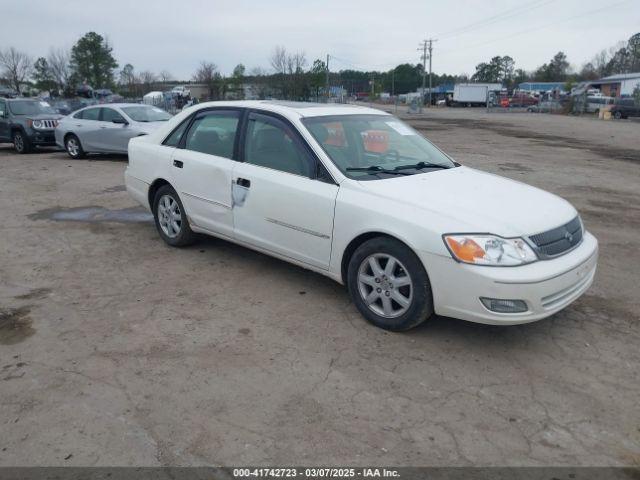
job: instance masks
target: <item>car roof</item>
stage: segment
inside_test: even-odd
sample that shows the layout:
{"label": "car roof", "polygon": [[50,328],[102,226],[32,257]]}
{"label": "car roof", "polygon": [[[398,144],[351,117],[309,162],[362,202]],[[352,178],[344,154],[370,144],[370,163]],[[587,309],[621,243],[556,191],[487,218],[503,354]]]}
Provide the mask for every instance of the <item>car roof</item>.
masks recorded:
{"label": "car roof", "polygon": [[298,117],[309,117],[335,115],[371,114],[378,115],[390,115],[386,112],[371,108],[349,104],[316,103],[308,102],[300,102],[273,100],[246,100],[242,101],[222,101],[206,102],[197,104],[197,109],[228,106],[229,107],[236,107],[260,109],[288,115],[293,114]]}
{"label": "car roof", "polygon": [[89,105],[83,108],[96,107],[116,107],[120,108],[125,107],[137,106],[154,107],[153,105],[144,104],[140,103],[135,103],[129,102],[131,103],[99,103],[91,105]]}
{"label": "car roof", "polygon": [[104,108],[115,107],[119,108],[128,107],[134,107],[139,106],[143,107],[160,108],[153,105],[144,104],[140,103],[94,103],[96,104],[86,105],[72,112],[72,114],[76,114],[77,112],[82,111],[93,108]]}

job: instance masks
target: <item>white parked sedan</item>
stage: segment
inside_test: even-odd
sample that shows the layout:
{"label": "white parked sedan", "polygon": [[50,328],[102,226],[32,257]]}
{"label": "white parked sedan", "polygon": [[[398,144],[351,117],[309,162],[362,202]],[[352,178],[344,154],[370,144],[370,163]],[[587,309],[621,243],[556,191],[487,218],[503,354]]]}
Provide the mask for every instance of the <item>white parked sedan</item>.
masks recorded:
{"label": "white parked sedan", "polygon": [[131,138],[148,134],[155,130],[171,118],[170,114],[159,108],[147,105],[128,103],[119,103],[90,106],[79,110],[61,119],[55,131],[55,138],[57,145],[65,149],[70,156],[75,159],[82,158],[87,153],[127,153],[128,143]]}
{"label": "white parked sedan", "polygon": [[262,101],[204,103],[183,112],[149,135],[132,139],[129,145],[129,163],[125,176],[127,189],[134,198],[153,212],[158,233],[169,246],[184,246],[194,241],[194,231],[220,237],[329,276],[347,286],[354,303],[362,314],[375,325],[390,330],[406,330],[423,322],[434,313],[482,323],[508,325],[530,322],[547,317],[570,304],[588,289],[595,275],[598,250],[597,240],[585,230],[578,213],[568,202],[552,194],[521,183],[459,165],[406,124],[384,112],[363,107]]}

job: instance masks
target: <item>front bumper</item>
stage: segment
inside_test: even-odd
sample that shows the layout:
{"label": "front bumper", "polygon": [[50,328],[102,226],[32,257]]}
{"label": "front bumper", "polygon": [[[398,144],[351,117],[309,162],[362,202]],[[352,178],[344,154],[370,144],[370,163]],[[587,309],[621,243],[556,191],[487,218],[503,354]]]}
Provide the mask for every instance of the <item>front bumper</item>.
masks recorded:
{"label": "front bumper", "polygon": [[[564,308],[581,296],[592,284],[596,270],[598,255],[598,242],[590,233],[585,232],[583,242],[571,252],[551,260],[545,260],[518,267],[496,267],[478,266],[459,263],[451,258],[422,252],[421,256],[431,280],[435,311],[437,314],[481,323],[499,325],[511,325],[532,322],[549,316]],[[522,300],[526,302],[528,310],[522,313],[497,313],[489,310],[480,302],[480,297],[516,300]]]}
{"label": "front bumper", "polygon": [[29,140],[32,145],[43,146],[56,146],[56,140],[54,130],[33,130],[29,135]]}

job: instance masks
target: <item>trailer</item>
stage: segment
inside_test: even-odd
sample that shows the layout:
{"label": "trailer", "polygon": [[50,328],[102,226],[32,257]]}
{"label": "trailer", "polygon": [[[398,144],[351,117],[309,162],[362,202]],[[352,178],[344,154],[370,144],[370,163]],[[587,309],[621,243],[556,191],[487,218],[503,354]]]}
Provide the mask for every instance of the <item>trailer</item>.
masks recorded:
{"label": "trailer", "polygon": [[497,83],[468,83],[466,84],[457,84],[454,86],[453,97],[453,106],[460,106],[470,107],[474,106],[485,106],[488,104],[495,104],[496,92],[502,91],[502,85]]}

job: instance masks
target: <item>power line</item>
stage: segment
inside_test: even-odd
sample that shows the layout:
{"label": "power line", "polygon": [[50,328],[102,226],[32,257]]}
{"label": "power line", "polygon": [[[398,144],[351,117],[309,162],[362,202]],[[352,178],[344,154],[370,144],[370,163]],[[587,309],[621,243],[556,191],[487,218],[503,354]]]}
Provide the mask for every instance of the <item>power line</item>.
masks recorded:
{"label": "power line", "polygon": [[[398,64],[395,62],[390,62],[378,64],[366,64],[358,63],[338,57],[331,55],[331,58],[341,63],[352,67],[369,69],[371,67],[384,67],[395,66]],[[409,61],[405,63],[410,63]],[[375,70],[375,68],[372,69]]]}
{"label": "power line", "polygon": [[[562,19],[561,20],[538,26],[527,29],[505,36],[493,39],[485,42],[463,47],[465,51],[471,48],[475,48],[518,36],[538,30],[570,21],[579,18],[598,13],[602,11],[609,10],[624,3],[627,3],[632,0],[622,0],[622,1],[608,5],[604,7],[600,8]],[[455,49],[451,50],[445,50],[440,53],[449,53],[464,50],[462,49]]]}
{"label": "power line", "polygon": [[508,19],[529,11],[551,3],[556,0],[535,0],[522,6],[516,7],[478,21],[477,22],[473,22],[465,26],[454,29],[439,35],[437,35],[437,38],[444,39],[462,35]]}

